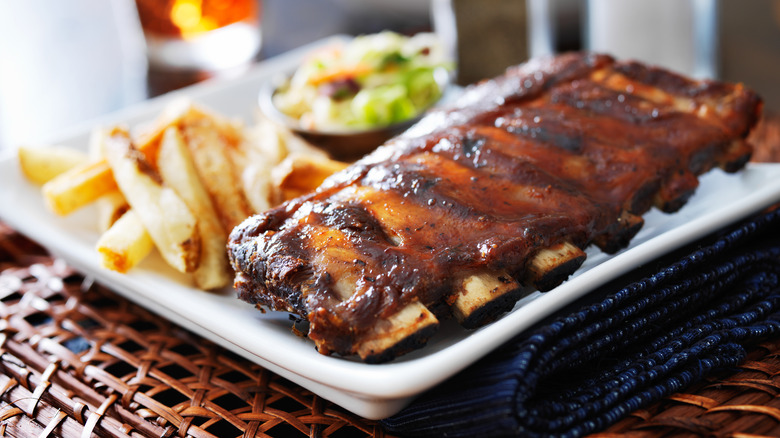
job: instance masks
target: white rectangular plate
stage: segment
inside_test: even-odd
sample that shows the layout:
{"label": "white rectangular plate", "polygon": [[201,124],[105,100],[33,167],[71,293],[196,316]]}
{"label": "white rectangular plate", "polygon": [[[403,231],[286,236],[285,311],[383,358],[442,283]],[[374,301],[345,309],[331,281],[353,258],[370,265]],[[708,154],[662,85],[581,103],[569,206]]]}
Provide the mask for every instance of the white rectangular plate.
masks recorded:
{"label": "white rectangular plate", "polygon": [[[217,294],[193,289],[185,278],[166,266],[156,253],[126,276],[102,269],[93,247],[99,236],[90,206],[66,218],[54,216],[45,207],[38,187],[29,183],[19,171],[15,155],[7,151],[0,161],[0,219],[39,242],[74,266],[126,297],[199,334],[293,381],[363,417],[377,419],[392,415],[409,403],[414,397],[463,369],[543,318],[623,273],[780,200],[780,165],[751,165],[742,173],[728,175],[716,170],[702,177],[699,190],[681,211],[668,216],[653,210],[645,216],[646,224],[627,249],[611,257],[590,249],[588,260],[572,278],[550,292],[532,294],[520,301],[514,310],[496,322],[480,329],[469,332],[447,322],[426,347],[387,364],[367,365],[351,359],[322,356],[315,351],[313,343],[292,334],[287,314],[269,312],[264,314],[235,298],[232,290]],[[259,65],[239,78],[202,84],[173,93],[80,127],[54,140],[58,143],[85,149],[90,130],[97,124],[123,123],[131,126],[154,119],[169,101],[179,96],[187,96],[228,116],[239,117],[251,123],[260,84],[274,74],[292,69],[309,50],[328,41],[321,41]]]}

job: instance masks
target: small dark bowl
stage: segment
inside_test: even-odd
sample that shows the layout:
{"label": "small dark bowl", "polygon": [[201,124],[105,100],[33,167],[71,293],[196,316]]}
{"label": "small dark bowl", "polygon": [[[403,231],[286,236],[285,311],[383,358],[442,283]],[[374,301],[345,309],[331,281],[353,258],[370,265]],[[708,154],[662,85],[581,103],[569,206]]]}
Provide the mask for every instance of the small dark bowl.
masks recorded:
{"label": "small dark bowl", "polygon": [[[426,111],[436,105],[438,101],[432,103],[415,117],[390,125],[362,130],[313,130],[302,128],[298,120],[283,113],[273,104],[273,97],[276,91],[288,77],[280,76],[265,83],[261,88],[259,95],[259,106],[264,115],[271,120],[281,124],[309,142],[329,152],[333,158],[348,161],[355,160],[372,151],[386,141],[404,131],[420,120]],[[434,74],[444,96],[450,83],[450,75],[444,68]]]}

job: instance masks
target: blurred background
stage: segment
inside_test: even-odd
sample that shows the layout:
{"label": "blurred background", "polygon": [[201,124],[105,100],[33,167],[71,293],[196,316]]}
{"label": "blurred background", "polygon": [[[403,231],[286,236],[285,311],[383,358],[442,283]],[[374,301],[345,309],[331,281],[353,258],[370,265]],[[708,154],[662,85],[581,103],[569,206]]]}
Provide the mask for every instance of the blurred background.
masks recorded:
{"label": "blurred background", "polygon": [[767,111],[780,112],[780,0],[737,1],[733,0],[293,0],[27,0],[0,2],[0,149],[47,141],[61,130],[169,91],[210,78],[235,76],[260,61],[333,34],[363,34],[389,29],[408,34],[424,31],[437,31],[458,63],[457,80],[462,85],[500,73],[505,67],[537,55],[573,50],[590,49],[662,65],[690,75],[745,83],[764,97]]}

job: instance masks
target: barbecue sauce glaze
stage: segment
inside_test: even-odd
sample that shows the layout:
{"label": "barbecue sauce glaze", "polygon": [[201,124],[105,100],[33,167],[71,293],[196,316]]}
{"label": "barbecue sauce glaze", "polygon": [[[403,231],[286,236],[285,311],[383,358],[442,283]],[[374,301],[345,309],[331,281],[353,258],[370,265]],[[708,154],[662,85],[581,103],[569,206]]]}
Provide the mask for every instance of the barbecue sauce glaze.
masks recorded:
{"label": "barbecue sauce glaze", "polygon": [[250,218],[233,231],[229,246],[239,297],[248,302],[296,313],[310,321],[309,335],[321,353],[354,354],[356,341],[376,324],[414,300],[446,318],[446,303],[452,302],[452,278],[467,272],[504,271],[521,280],[525,266],[538,250],[566,241],[584,248],[596,242],[610,252],[625,245],[637,231],[620,228],[619,219],[625,210],[639,216],[654,205],[671,212],[682,206],[698,185],[697,175],[724,163],[728,172],[738,170],[749,159],[750,149],[742,140],[759,117],[760,99],[740,85],[688,79],[661,69],[596,54],[574,53],[530,62],[507,70],[506,75],[471,86],[452,106],[432,112],[413,128],[328,180],[317,191]]}

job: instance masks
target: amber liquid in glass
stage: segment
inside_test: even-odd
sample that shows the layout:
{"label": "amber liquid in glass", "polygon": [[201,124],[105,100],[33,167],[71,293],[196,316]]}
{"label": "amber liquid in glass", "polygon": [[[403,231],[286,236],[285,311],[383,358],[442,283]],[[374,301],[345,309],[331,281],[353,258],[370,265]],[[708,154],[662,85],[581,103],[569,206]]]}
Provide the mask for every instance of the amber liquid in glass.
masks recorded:
{"label": "amber liquid in glass", "polygon": [[260,49],[260,7],[257,0],[135,0],[140,21],[146,38],[149,59],[152,64],[177,68],[213,69],[227,68],[250,61]]}

